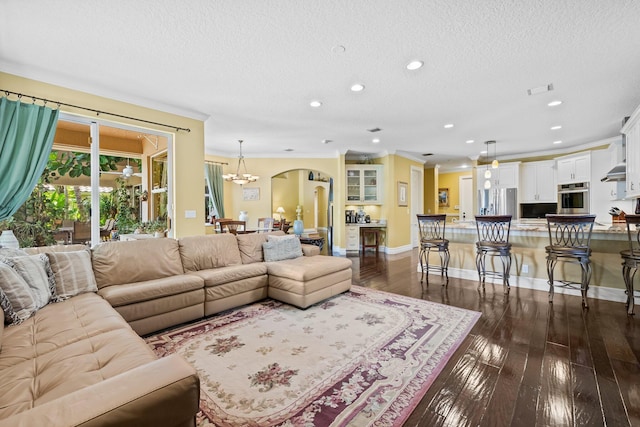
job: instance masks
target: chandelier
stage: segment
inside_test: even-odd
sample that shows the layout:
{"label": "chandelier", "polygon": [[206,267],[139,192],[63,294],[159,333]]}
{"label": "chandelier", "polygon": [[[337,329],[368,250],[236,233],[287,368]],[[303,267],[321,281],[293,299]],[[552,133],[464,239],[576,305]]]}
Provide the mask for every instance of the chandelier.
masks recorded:
{"label": "chandelier", "polygon": [[[237,168],[236,173],[224,174],[222,176],[225,181],[229,181],[241,185],[257,181],[260,177],[248,173],[242,152],[242,140],[239,140],[240,148],[240,152],[238,164]],[[245,169],[243,174],[240,173],[241,163]]]}

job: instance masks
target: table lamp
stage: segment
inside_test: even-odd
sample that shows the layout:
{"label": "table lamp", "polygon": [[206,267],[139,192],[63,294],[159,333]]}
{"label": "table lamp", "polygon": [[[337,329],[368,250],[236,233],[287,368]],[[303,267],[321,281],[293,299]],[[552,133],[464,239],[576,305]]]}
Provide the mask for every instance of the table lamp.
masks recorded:
{"label": "table lamp", "polygon": [[277,212],[280,216],[280,220],[282,223],[283,217],[283,215],[285,212],[284,208],[280,206],[276,210],[276,214]]}

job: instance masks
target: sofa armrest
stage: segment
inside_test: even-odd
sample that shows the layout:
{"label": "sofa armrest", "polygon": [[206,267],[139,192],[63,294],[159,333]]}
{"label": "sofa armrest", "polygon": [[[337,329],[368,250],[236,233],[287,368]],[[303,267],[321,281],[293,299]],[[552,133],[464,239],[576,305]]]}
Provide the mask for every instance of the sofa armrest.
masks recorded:
{"label": "sofa armrest", "polygon": [[94,427],[101,426],[138,427],[195,425],[195,416],[199,409],[199,380],[195,369],[179,356],[172,355],[149,363],[43,404],[0,421],[0,426],[31,426],[66,427],[73,426]]}
{"label": "sofa armrest", "polygon": [[320,253],[320,249],[318,246],[309,244],[301,244],[302,249],[304,257],[305,256],[310,256],[319,255]]}

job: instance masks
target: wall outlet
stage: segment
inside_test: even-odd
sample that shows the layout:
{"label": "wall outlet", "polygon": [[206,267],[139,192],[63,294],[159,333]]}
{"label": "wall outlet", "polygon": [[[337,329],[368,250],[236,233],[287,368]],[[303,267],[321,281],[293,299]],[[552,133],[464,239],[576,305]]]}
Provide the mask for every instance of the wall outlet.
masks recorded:
{"label": "wall outlet", "polygon": [[529,267],[527,264],[523,264],[522,267],[522,273],[528,273]]}

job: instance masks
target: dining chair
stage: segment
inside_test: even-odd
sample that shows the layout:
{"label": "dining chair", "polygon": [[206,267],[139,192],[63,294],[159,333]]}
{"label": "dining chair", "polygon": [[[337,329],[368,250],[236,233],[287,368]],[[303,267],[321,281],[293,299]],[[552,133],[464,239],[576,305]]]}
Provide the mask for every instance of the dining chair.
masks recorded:
{"label": "dining chair", "polygon": [[[446,214],[434,215],[418,214],[417,216],[420,239],[420,248],[419,257],[421,269],[421,284],[426,273],[427,286],[429,282],[429,271],[439,272],[441,276],[446,278],[442,286],[448,285],[448,266],[450,258],[449,247],[449,240],[445,239]],[[432,250],[437,252],[440,258],[440,265],[429,265],[429,256]]]}
{"label": "dining chair", "polygon": [[274,226],[274,220],[271,216],[266,218],[258,218],[258,228],[257,232],[260,233],[268,232],[273,230]]}
{"label": "dining chair", "polygon": [[[590,242],[596,215],[566,215],[546,214],[548,229],[549,245],[545,247],[549,289],[549,302],[553,303],[554,287],[554,281],[560,282],[563,287],[573,287],[580,286],[583,307],[588,309],[587,294],[592,273],[592,268],[590,258],[591,253]],[[575,263],[580,265],[581,273],[581,278],[580,282],[563,279],[558,281],[554,277],[554,270],[558,262]]]}
{"label": "dining chair", "polygon": [[[488,215],[484,216],[475,216],[478,239],[476,243],[477,254],[476,255],[476,264],[479,277],[479,288],[485,289],[485,281],[487,276],[492,276],[502,279],[504,293],[508,293],[510,289],[509,279],[510,275],[511,259],[511,244],[509,241],[510,228],[512,215]],[[500,258],[502,265],[501,271],[497,270],[487,271],[487,256]]]}
{"label": "dining chair", "polygon": [[640,264],[640,215],[633,215],[629,214],[625,216],[629,248],[620,252],[623,261],[622,266],[622,273],[625,284],[627,297],[626,307],[629,315],[634,315],[634,288],[633,283],[634,277]]}
{"label": "dining chair", "polygon": [[221,224],[224,222],[232,221],[234,219],[230,218],[217,218],[215,219],[214,220],[214,225],[215,231],[216,233],[220,233],[224,232],[222,230]]}
{"label": "dining chair", "polygon": [[234,234],[244,234],[246,231],[246,221],[229,220],[231,221],[226,221],[220,222],[222,233],[226,233],[228,232]]}

